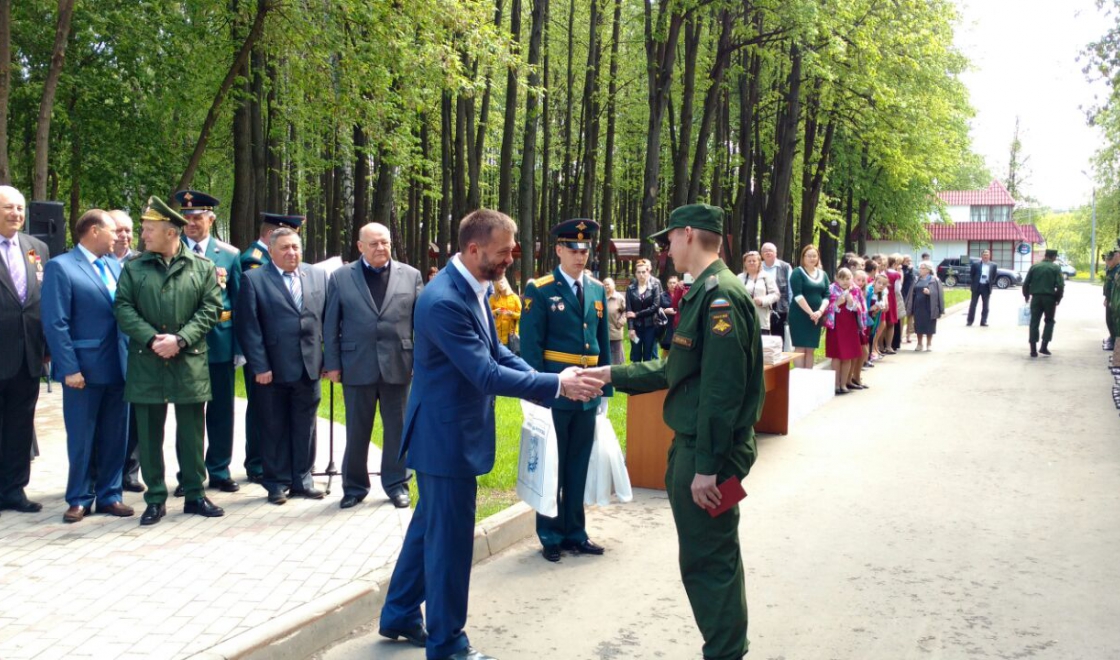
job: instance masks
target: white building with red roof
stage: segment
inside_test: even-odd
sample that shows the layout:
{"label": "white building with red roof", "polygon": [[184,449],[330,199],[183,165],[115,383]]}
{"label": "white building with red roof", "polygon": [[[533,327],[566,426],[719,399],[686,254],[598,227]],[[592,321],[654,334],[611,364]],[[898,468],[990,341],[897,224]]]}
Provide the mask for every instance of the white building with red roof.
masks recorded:
{"label": "white building with red roof", "polygon": [[917,262],[920,253],[929,252],[935,266],[946,258],[980,257],[982,250],[991,250],[992,260],[1002,267],[1024,274],[1036,260],[1036,253],[1041,258],[1045,241],[1034,225],[1021,225],[1014,222],[1013,217],[1016,201],[999,180],[993,180],[987,189],[962,191],[944,191],[937,194],[944,206],[945,221],[940,213],[933,213],[926,227],[931,241],[926,245],[914,245],[892,240],[867,240],[867,253],[894,253],[911,254]]}

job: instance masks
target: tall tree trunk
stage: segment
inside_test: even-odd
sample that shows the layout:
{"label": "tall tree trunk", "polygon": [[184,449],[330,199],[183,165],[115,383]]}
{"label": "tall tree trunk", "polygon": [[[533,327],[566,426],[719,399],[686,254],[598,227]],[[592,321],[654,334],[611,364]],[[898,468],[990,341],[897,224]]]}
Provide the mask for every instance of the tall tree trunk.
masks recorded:
{"label": "tall tree trunk", "polygon": [[818,131],[820,110],[820,92],[823,81],[817,77],[806,96],[804,115],[804,133],[801,181],[802,193],[801,216],[798,226],[798,246],[811,245],[814,241],[815,225],[813,214],[808,212],[806,207],[810,193]]}
{"label": "tall tree trunk", "polygon": [[367,150],[368,139],[360,124],[355,124],[353,128],[353,139],[355,164],[354,169],[354,193],[353,213],[351,225],[351,244],[348,248],[346,256],[350,261],[358,258],[356,243],[359,239],[360,229],[369,222],[369,155]]}
{"label": "tall tree trunk", "polygon": [[771,188],[769,203],[763,218],[762,239],[775,243],[779,255],[789,255],[793,247],[787,239],[792,236],[792,228],[786,226],[790,221],[790,195],[793,167],[797,149],[800,112],[801,67],[802,59],[800,47],[792,44],[790,51],[791,64],[784,96],[784,107],[779,119],[778,132],[778,151],[775,157],[773,184]]}
{"label": "tall tree trunk", "polygon": [[454,162],[453,144],[454,118],[454,101],[450,92],[445,90],[442,95],[441,108],[441,193],[440,216],[438,235],[438,262],[441,267],[445,266],[450,256],[448,248],[451,242],[452,224],[452,216],[454,212],[453,190]]}
{"label": "tall tree trunk", "polygon": [[289,154],[287,170],[288,183],[286,189],[286,198],[284,206],[287,214],[299,214],[297,210],[303,202],[300,196],[300,171],[297,160],[294,156],[294,148],[298,143],[298,133],[294,123],[290,123],[288,132]]}
{"label": "tall tree trunk", "polygon": [[252,133],[252,162],[254,202],[254,215],[267,210],[268,194],[268,166],[265,117],[262,107],[265,97],[264,83],[265,75],[265,57],[259,47],[254,49],[250,56],[251,92],[250,102]]}
{"label": "tall tree trunk", "polygon": [[539,87],[541,82],[539,67],[541,56],[542,33],[548,0],[533,0],[533,4],[528,59],[530,69],[529,80],[529,91],[526,96],[525,126],[519,188],[521,216],[520,221],[521,267],[520,287],[521,291],[534,276],[534,251],[535,247],[534,226],[534,192],[538,114],[537,104]]}
{"label": "tall tree trunk", "polygon": [[[256,226],[254,182],[252,162],[251,122],[252,118],[248,86],[248,61],[243,64],[241,73],[245,93],[234,110],[232,128],[234,181],[232,201],[230,207],[230,243],[240,247],[246,247],[258,237],[254,230]],[[188,186],[181,183],[182,189]]]}
{"label": "tall tree trunk", "polygon": [[551,255],[546,244],[549,234],[548,230],[554,213],[556,182],[556,174],[552,166],[552,115],[557,102],[551,92],[554,79],[549,52],[550,34],[550,3],[545,1],[541,42],[543,65],[542,91],[545,97],[541,103],[542,148],[540,188],[537,194],[539,211],[536,215],[536,228],[534,235],[541,248],[538,256],[534,243],[535,272],[547,270]]}
{"label": "tall tree trunk", "polygon": [[[69,206],[69,225],[72,236],[81,212],[82,148],[82,133],[75,124],[72,128],[71,140],[70,185]],[[73,99],[70,104],[70,109],[73,110]]]}
{"label": "tall tree trunk", "polygon": [[32,200],[43,200],[47,198],[49,139],[54,100],[65,59],[65,53],[75,4],[75,0],[58,0],[58,17],[49,68],[44,84],[38,115],[35,137],[35,149]]}
{"label": "tall tree trunk", "polygon": [[743,69],[739,79],[739,152],[742,162],[739,169],[738,188],[738,198],[736,209],[740,234],[740,254],[758,248],[758,228],[757,217],[755,213],[757,193],[754,189],[754,125],[759,92],[759,75],[760,62],[758,53],[743,51],[742,59]]}
{"label": "tall tree trunk", "polygon": [[607,277],[610,273],[610,246],[615,234],[613,225],[614,199],[614,160],[616,116],[618,59],[622,0],[614,0],[614,11],[612,21],[612,36],[609,71],[607,106],[607,128],[605,149],[602,202],[600,217],[601,224],[599,249],[600,257],[600,277]]}
{"label": "tall tree trunk", "polygon": [[[729,10],[722,9],[719,16],[720,34],[712,66],[709,75],[709,86],[704,99],[701,121],[696,142],[696,149],[689,178],[686,203],[696,203],[699,196],[704,168],[707,162],[708,140],[712,124],[721,104],[724,74],[730,64],[733,21]],[[687,148],[681,148],[687,158]],[[723,144],[717,138],[717,144]]]}
{"label": "tall tree trunk", "polygon": [[[486,83],[478,119],[475,137],[473,141],[471,170],[474,180],[472,184],[472,194],[474,201],[473,208],[481,207],[481,193],[478,179],[481,175],[482,163],[485,147],[485,139],[488,128],[493,82],[492,72],[488,70],[486,76]],[[494,21],[495,30],[500,30],[503,10],[503,0],[496,0],[495,16]],[[477,70],[477,59],[475,67]]]}
{"label": "tall tree trunk", "polygon": [[[730,131],[728,124],[730,110],[728,96],[721,91],[719,98],[715,121],[716,125],[714,142],[716,146],[712,171],[712,179],[709,204],[722,208],[724,207],[724,176],[726,172],[727,150],[726,146]],[[695,202],[699,190],[694,181],[690,188],[690,201]],[[733,250],[733,246],[728,244],[729,252]],[[726,227],[730,230],[734,231],[733,227]],[[700,179],[699,172],[696,179]]]}
{"label": "tall tree trunk", "polygon": [[602,19],[600,8],[600,0],[591,0],[587,67],[584,85],[583,100],[585,121],[586,125],[581,173],[583,181],[580,209],[580,215],[589,218],[593,215],[594,192],[596,183],[596,167],[600,122],[599,118],[600,108],[598,89],[601,60],[601,40],[600,35]]}
{"label": "tall tree trunk", "polygon": [[387,150],[383,148],[379,156],[377,186],[374,197],[374,205],[372,217],[373,221],[389,226],[390,220],[394,214],[394,192],[396,169],[394,165],[386,158]]}
{"label": "tall tree trunk", "polygon": [[[513,154],[516,124],[518,87],[518,68],[511,63],[507,72],[505,108],[499,169],[499,185],[498,208],[503,213],[512,214]],[[514,59],[519,59],[522,5],[522,0],[511,0],[510,33],[513,52],[511,54]]]}
{"label": "tall tree trunk", "polygon": [[676,148],[673,153],[673,180],[671,194],[671,206],[675,208],[687,203],[689,185],[688,176],[688,167],[692,136],[695,90],[695,77],[697,54],[703,29],[694,13],[684,27],[685,33],[683,45],[684,49],[684,68],[681,81],[681,100],[678,135],[675,142]]}
{"label": "tall tree trunk", "polygon": [[[453,175],[453,218],[455,222],[459,221],[467,214],[467,160],[466,156],[467,146],[467,113],[466,98],[461,90],[456,94],[455,111],[455,129]],[[457,237],[453,231],[452,240],[452,253],[458,252]]]}
{"label": "tall tree trunk", "polygon": [[575,0],[569,0],[569,8],[567,26],[566,72],[564,130],[563,135],[564,147],[561,174],[560,190],[562,194],[560,213],[562,217],[567,218],[571,216],[572,203],[570,186],[575,167],[572,156],[573,127],[574,57],[575,42],[574,38],[575,30]]}
{"label": "tall tree trunk", "polygon": [[[414,263],[419,263],[422,275],[426,283],[430,260],[429,247],[433,217],[433,203],[432,196],[426,193],[427,183],[422,187],[423,207],[421,222],[419,228],[418,253],[418,260]],[[432,181],[429,170],[430,146],[430,134],[429,121],[427,115],[422,113],[421,119],[420,146],[421,144],[422,168],[421,172],[426,182]]]}
{"label": "tall tree trunk", "polygon": [[283,167],[282,148],[279,133],[280,128],[277,95],[279,80],[276,64],[270,58],[267,64],[267,74],[269,81],[269,86],[267,100],[267,113],[265,129],[265,136],[267,147],[267,190],[265,210],[276,212],[283,206],[282,195],[281,172]]}
{"label": "tall tree trunk", "polygon": [[11,46],[11,0],[0,0],[0,185],[7,185],[11,183],[11,175],[8,151],[8,112],[11,84],[11,67],[12,63]]}

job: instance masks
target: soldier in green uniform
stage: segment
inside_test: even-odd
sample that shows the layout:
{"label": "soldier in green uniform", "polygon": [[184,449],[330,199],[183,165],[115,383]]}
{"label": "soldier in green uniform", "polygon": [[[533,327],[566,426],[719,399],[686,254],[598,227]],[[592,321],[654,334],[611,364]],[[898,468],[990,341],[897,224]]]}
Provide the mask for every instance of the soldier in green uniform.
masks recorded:
{"label": "soldier in green uniform", "polygon": [[[1023,296],[1030,305],[1031,314],[1029,336],[1032,357],[1037,357],[1040,353],[1047,357],[1051,355],[1048,346],[1053,337],[1055,311],[1064,293],[1064,276],[1055,261],[1057,257],[1057,250],[1046,250],[1044,260],[1031,266],[1022,285]],[[1045,316],[1041,348],[1037,347],[1039,336],[1039,325]]]}
{"label": "soldier in green uniform", "polygon": [[[231,478],[230,467],[232,456],[234,424],[234,390],[235,366],[245,363],[233,331],[232,310],[239,289],[241,276],[240,253],[235,247],[217,239],[211,232],[216,217],[214,210],[220,203],[218,199],[199,191],[185,190],[175,194],[181,213],[187,222],[183,235],[184,244],[194,253],[214,262],[223,305],[218,324],[207,334],[208,356],[212,398],[205,408],[207,444],[205,462],[211,488],[216,488],[226,492],[239,491],[238,483]],[[176,496],[183,496],[182,485],[174,491]]]}
{"label": "soldier in green uniform", "polygon": [[1108,331],[1108,337],[1104,343],[1103,350],[1108,351],[1114,350],[1119,327],[1117,322],[1120,318],[1113,306],[1114,295],[1117,291],[1116,282],[1120,268],[1120,249],[1114,249],[1105,254],[1106,271],[1103,283],[1104,304],[1106,313],[1106,324]]}
{"label": "soldier in green uniform", "polygon": [[[255,393],[258,386],[249,365],[245,364],[242,370],[247,400],[245,419],[246,456],[244,465],[250,482],[261,484],[263,480],[263,467],[260,449],[260,425],[256,419],[258,405]],[[259,239],[246,248],[240,255],[240,265],[242,273],[271,263],[268,247],[268,240],[274,230],[280,227],[278,218],[285,217],[262,213],[259,225]],[[298,231],[299,227],[290,227]]]}
{"label": "soldier in green uniform", "polygon": [[[610,365],[609,322],[606,313],[606,296],[602,283],[583,274],[599,224],[587,219],[572,219],[556,225],[550,233],[556,237],[559,266],[550,274],[530,282],[526,287],[520,327],[522,359],[537,371],[557,374],[574,365],[582,367]],[[544,558],[555,563],[561,559],[561,550],[582,554],[601,555],[605,550],[589,539],[585,526],[584,495],[589,462],[594,439],[597,410],[601,401],[599,397],[586,402],[558,399],[552,406],[552,415],[557,437],[558,457],[558,514],[554,519],[537,514],[536,527]],[[605,388],[604,394],[611,397],[612,389]]]}
{"label": "soldier in green uniform", "polygon": [[676,269],[692,275],[695,282],[680,303],[678,323],[667,359],[591,370],[588,375],[614,384],[616,389],[634,395],[667,388],[663,419],[675,434],[669,455],[666,488],[678,534],[679,560],[683,583],[704,641],[703,657],[714,660],[740,659],[748,650],[744,573],[739,541],[739,514],[736,506],[713,518],[707,510],[717,507],[721,500],[720,483],[746,477],[757,455],[753,427],[760,416],[765,394],[759,323],[756,308],[741,283],[718,256],[723,228],[723,210],[698,203],[673,210],[667,228],[652,238],[668,245]]}
{"label": "soldier in green uniform", "polygon": [[157,197],[151,197],[142,216],[142,237],[146,252],[126,264],[120,278],[115,301],[115,315],[122,331],[130,338],[124,398],[136,408],[142,476],[149,489],[143,495],[148,506],[141,518],[141,525],[157,524],[166,513],[165,503],[168,493],[164,478],[163,443],[167,404],[176,404],[176,446],[186,498],[184,512],[212,517],[225,514],[205,497],[203,483],[204,404],[211,396],[205,336],[218,322],[223,304],[214,263],[184,248],[179,235],[187,221]]}

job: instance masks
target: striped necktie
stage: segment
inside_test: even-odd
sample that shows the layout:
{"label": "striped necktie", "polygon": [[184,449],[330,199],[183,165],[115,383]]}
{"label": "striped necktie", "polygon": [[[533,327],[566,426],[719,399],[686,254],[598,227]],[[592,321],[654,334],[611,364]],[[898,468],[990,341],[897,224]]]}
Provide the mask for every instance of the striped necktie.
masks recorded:
{"label": "striped necktie", "polygon": [[296,308],[302,310],[302,303],[303,299],[302,292],[302,286],[299,278],[295,272],[287,272],[283,275],[288,281],[288,288]]}

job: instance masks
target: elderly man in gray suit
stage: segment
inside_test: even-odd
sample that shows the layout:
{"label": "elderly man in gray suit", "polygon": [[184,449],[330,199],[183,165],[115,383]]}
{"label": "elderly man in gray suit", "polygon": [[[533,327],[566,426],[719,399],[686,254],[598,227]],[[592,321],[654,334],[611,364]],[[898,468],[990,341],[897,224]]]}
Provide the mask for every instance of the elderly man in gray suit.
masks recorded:
{"label": "elderly man in gray suit", "polygon": [[421,274],[414,268],[391,259],[391,239],[389,229],[382,224],[372,223],[361,228],[357,246],[362,255],[360,259],[336,271],[329,282],[324,320],[324,367],[327,378],[342,383],[346,412],[347,439],[342,469],[344,495],[340,504],[343,509],[355,506],[369,494],[370,484],[367,461],[376,408],[380,404],[384,431],[381,464],[381,481],[383,488],[396,507],[409,507],[408,471],[400,451],[407,398],[412,376],[413,335],[413,311],[417,297],[423,287]]}

